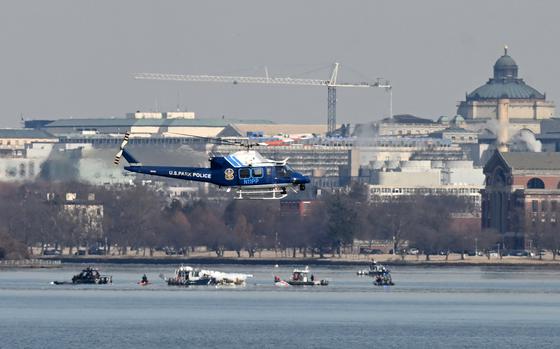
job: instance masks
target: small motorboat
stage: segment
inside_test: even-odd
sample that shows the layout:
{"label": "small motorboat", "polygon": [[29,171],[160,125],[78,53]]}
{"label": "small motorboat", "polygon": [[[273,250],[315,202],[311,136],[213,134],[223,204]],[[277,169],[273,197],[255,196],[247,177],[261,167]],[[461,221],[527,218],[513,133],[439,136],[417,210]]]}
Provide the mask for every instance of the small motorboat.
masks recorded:
{"label": "small motorboat", "polygon": [[374,278],[373,285],[380,286],[393,286],[394,284],[391,277],[390,270],[385,266],[376,262],[377,261],[373,260],[368,269],[359,270],[356,275],[365,276],[370,276]]}
{"label": "small motorboat", "polygon": [[277,287],[290,287],[291,285],[285,281],[280,279],[280,277],[276,276],[274,278],[274,285]]}
{"label": "small motorboat", "polygon": [[112,283],[112,276],[102,275],[100,274],[98,268],[88,267],[79,274],[75,275],[72,279],[72,284],[107,284]]}
{"label": "small motorboat", "polygon": [[383,265],[378,263],[374,260],[372,260],[371,264],[370,264],[368,269],[364,269],[360,270],[357,271],[357,275],[362,276],[374,276],[380,274],[378,273],[388,272],[389,270]]}
{"label": "small motorboat", "polygon": [[74,284],[108,284],[112,283],[112,276],[104,275],[100,274],[97,268],[87,267],[86,269],[82,270],[82,272],[72,277],[71,282],[61,281],[54,281],[51,283],[57,285]]}
{"label": "small motorboat", "polygon": [[314,274],[310,274],[309,268],[307,267],[304,269],[295,269],[293,270],[291,278],[287,280],[283,280],[277,276],[274,277],[275,285],[283,284],[282,282],[292,286],[325,286],[329,284],[328,280],[315,280]]}
{"label": "small motorboat", "polygon": [[385,272],[387,273],[382,273],[374,276],[374,279],[373,284],[377,286],[394,286],[391,276],[389,272]]}

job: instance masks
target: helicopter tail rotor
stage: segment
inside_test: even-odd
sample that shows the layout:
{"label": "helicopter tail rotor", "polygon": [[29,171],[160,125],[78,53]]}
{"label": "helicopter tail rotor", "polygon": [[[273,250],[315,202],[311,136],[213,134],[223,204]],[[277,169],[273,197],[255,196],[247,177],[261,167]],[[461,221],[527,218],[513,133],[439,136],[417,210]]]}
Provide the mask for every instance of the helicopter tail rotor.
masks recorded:
{"label": "helicopter tail rotor", "polygon": [[130,132],[126,132],[123,140],[120,146],[119,150],[115,156],[114,160],[114,164],[117,165],[120,163],[120,159],[122,156],[124,149],[128,142],[130,136]]}

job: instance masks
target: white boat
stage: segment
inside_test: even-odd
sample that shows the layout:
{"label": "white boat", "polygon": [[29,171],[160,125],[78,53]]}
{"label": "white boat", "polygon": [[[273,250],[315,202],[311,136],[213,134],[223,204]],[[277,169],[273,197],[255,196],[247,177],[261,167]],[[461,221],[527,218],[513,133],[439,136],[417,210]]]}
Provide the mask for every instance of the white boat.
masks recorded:
{"label": "white boat", "polygon": [[365,276],[370,276],[374,278],[374,285],[381,286],[393,286],[394,284],[389,269],[383,265],[379,264],[374,260],[373,260],[368,269],[359,270],[356,275]]}
{"label": "white boat", "polygon": [[383,265],[378,263],[374,260],[373,260],[368,269],[364,269],[360,270],[357,271],[357,275],[364,276],[374,276],[383,273],[388,273],[390,272],[388,268]]}

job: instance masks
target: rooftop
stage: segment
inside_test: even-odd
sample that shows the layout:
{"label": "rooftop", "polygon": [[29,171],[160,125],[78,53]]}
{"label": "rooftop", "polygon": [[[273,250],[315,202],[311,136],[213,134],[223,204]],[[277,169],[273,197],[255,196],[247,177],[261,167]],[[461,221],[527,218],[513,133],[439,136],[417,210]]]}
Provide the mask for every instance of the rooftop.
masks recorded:
{"label": "rooftop", "polygon": [[545,95],[544,95],[532,87],[526,84],[522,79],[506,80],[499,80],[491,79],[484,85],[479,87],[469,94],[467,96],[467,100],[500,99],[498,98],[521,99],[545,99]]}
{"label": "rooftop", "polygon": [[422,118],[409,114],[402,114],[398,115],[393,115],[392,118],[386,118],[381,121],[383,123],[388,123],[409,124],[432,124],[436,123],[434,121],[430,119]]}
{"label": "rooftop", "polygon": [[114,118],[86,118],[82,119],[60,119],[47,124],[46,128],[63,127],[129,127],[133,126],[178,127],[224,127],[230,124],[275,124],[271,121],[265,120],[222,119],[136,119]]}
{"label": "rooftop", "polygon": [[47,132],[41,130],[29,129],[0,129],[0,138],[16,138],[23,139],[21,138],[36,139],[56,139],[56,137]]}
{"label": "rooftop", "polygon": [[560,171],[560,152],[506,152],[500,154],[508,166],[514,170],[556,170]]}

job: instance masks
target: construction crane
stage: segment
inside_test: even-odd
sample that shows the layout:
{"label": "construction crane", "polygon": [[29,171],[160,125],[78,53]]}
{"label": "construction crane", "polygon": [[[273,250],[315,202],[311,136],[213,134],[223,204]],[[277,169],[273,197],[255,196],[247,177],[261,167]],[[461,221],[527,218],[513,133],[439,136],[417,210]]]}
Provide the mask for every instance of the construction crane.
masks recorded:
{"label": "construction crane", "polygon": [[282,77],[269,77],[267,68],[265,71],[265,77],[231,76],[199,75],[164,74],[156,73],[140,73],[134,74],[134,79],[173,81],[206,82],[214,82],[240,84],[262,84],[285,85],[316,86],[326,86],[328,95],[327,98],[327,130],[329,135],[336,130],[336,89],[349,87],[354,88],[383,88],[390,93],[390,117],[392,117],[392,87],[388,81],[382,81],[379,79],[375,82],[344,83],[337,80],[340,63],[334,63],[332,72],[329,80]]}

